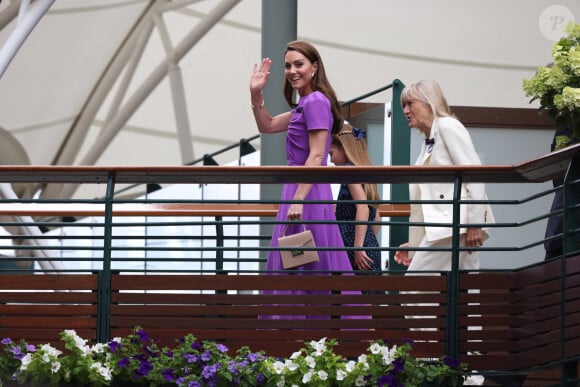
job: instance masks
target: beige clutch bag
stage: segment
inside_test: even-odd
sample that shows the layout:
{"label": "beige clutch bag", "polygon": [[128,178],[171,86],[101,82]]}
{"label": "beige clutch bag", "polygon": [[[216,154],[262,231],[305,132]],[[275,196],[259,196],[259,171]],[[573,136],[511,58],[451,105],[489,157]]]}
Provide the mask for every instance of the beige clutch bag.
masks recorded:
{"label": "beige clutch bag", "polygon": [[278,238],[278,243],[280,247],[292,248],[290,249],[280,250],[283,268],[286,269],[291,269],[310,263],[319,261],[318,251],[314,250],[303,250],[304,247],[313,248],[311,247],[316,247],[314,241],[312,232],[304,227],[304,231],[294,234],[285,236],[287,225],[284,229],[282,237]]}

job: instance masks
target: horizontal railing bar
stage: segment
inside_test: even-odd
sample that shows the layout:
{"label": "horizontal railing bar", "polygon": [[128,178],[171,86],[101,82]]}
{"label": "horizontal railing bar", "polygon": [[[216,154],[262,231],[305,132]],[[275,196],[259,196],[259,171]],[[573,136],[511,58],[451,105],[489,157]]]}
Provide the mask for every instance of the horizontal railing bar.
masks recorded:
{"label": "horizontal railing bar", "polygon": [[[230,203],[214,204],[154,204],[126,203],[122,204],[114,203],[112,211],[113,216],[239,216],[254,216],[258,217],[267,216],[272,217],[276,216],[278,205],[272,204],[234,204]],[[104,216],[105,212],[105,204],[89,204],[67,203],[58,204],[34,203],[2,203],[0,205],[0,215],[59,216],[73,216],[77,217]],[[409,215],[409,205],[382,204],[378,207],[380,215],[384,217],[404,217]]]}
{"label": "horizontal railing bar", "polygon": [[570,160],[580,152],[579,144],[518,165],[452,166],[447,167],[429,166],[351,166],[347,167],[264,166],[255,167],[239,166],[158,166],[145,167],[125,166],[0,166],[0,181],[19,182],[94,183],[106,183],[110,175],[114,175],[117,184],[130,183],[152,183],[245,184],[313,183],[317,182],[338,183],[350,183],[365,182],[369,183],[452,182],[457,175],[461,175],[463,182],[516,183],[547,181],[564,173]]}

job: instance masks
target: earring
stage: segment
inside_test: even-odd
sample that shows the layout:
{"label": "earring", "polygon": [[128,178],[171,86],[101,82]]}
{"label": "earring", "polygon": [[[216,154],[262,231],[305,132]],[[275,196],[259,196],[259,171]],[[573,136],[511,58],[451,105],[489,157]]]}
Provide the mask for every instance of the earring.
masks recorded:
{"label": "earring", "polygon": [[312,78],[315,76],[316,72],[313,72],[312,74]]}

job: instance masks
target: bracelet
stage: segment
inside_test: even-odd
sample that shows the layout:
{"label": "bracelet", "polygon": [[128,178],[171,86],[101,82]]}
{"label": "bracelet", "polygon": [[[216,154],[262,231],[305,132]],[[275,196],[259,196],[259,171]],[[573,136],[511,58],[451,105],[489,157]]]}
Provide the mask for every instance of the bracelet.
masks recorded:
{"label": "bracelet", "polygon": [[251,105],[252,109],[260,109],[264,107],[264,102],[262,101],[263,102],[258,105]]}

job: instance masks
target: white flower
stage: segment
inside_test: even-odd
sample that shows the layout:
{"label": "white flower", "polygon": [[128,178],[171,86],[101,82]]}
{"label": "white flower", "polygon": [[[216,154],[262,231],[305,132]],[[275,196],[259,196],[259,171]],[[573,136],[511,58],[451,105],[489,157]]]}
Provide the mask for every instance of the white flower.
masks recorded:
{"label": "white flower", "polygon": [[351,360],[346,363],[345,368],[347,372],[352,372],[354,370],[356,363],[353,361]]}
{"label": "white flower", "polygon": [[317,373],[320,380],[324,380],[323,381],[328,379],[328,373],[323,370],[321,370]]}
{"label": "white flower", "polygon": [[273,365],[274,370],[276,374],[281,374],[285,368],[285,364],[280,361],[276,361]]}
{"label": "white flower", "polygon": [[288,370],[293,371],[299,368],[299,364],[296,363],[289,359],[288,358],[285,362],[285,366]]}
{"label": "white flower", "polygon": [[279,380],[276,384],[277,387],[284,387],[285,385],[285,381],[284,377],[281,377],[280,382]]}
{"label": "white flower", "polygon": [[53,347],[49,344],[43,344],[40,349],[43,352],[51,356],[57,357],[61,355],[62,353],[63,352]]}
{"label": "white flower", "polygon": [[92,346],[91,351],[94,353],[103,353],[105,349],[105,345],[102,343],[97,343]]}
{"label": "white flower", "polygon": [[361,364],[364,370],[368,370],[369,368],[368,359],[366,354],[361,354],[358,358],[358,363]]}
{"label": "white flower", "polygon": [[307,356],[305,359],[306,364],[311,368],[315,368],[316,364],[316,362],[314,358],[310,356]]}
{"label": "white flower", "polygon": [[63,332],[64,335],[67,336],[73,337],[77,336],[77,334],[75,330],[67,329],[66,328]]}
{"label": "white flower", "polygon": [[388,365],[392,363],[396,354],[397,347],[395,344],[389,351],[389,348],[385,346],[381,351],[384,364]]}
{"label": "white flower", "polygon": [[365,381],[364,376],[360,376],[355,379],[355,386],[365,386],[366,382]]}
{"label": "white flower", "polygon": [[103,367],[99,369],[99,373],[103,376],[106,381],[111,381],[112,379],[112,369],[111,369],[107,367]]}
{"label": "white flower", "polygon": [[290,357],[290,359],[294,359],[300,357],[301,355],[301,351],[296,351],[298,352],[294,352]]}
{"label": "white flower", "polygon": [[25,371],[28,367],[28,366],[32,361],[32,355],[31,353],[27,353],[21,360],[21,364],[20,369],[21,371]]}
{"label": "white flower", "polygon": [[92,355],[92,350],[89,346],[85,345],[84,346],[80,346],[78,347],[80,350],[82,355],[86,357]]}
{"label": "white flower", "polygon": [[377,354],[381,352],[382,347],[381,345],[377,343],[373,343],[370,347],[369,349],[371,353],[376,355]]}
{"label": "white flower", "polygon": [[104,377],[104,379],[110,381],[112,378],[112,370],[106,367],[103,367],[101,363],[100,362],[96,362],[91,365],[91,368],[95,368],[100,375]]}
{"label": "white flower", "polygon": [[78,348],[83,350],[83,352],[86,352],[86,348],[89,348],[86,346],[87,340],[77,336],[74,337],[75,346]]}
{"label": "white flower", "polygon": [[57,361],[58,362],[53,362],[51,365],[51,373],[55,374],[59,371],[61,367],[61,363]]}
{"label": "white flower", "polygon": [[347,377],[348,373],[343,370],[337,370],[337,374],[336,377],[337,381],[341,381],[343,380]]}
{"label": "white flower", "polygon": [[326,350],[326,337],[323,338],[317,342],[318,341],[311,341],[310,344],[314,351],[313,355],[318,356],[322,355]]}
{"label": "white flower", "polygon": [[307,373],[303,375],[302,382],[304,384],[306,384],[310,382],[314,373],[312,372],[314,371],[308,371]]}

